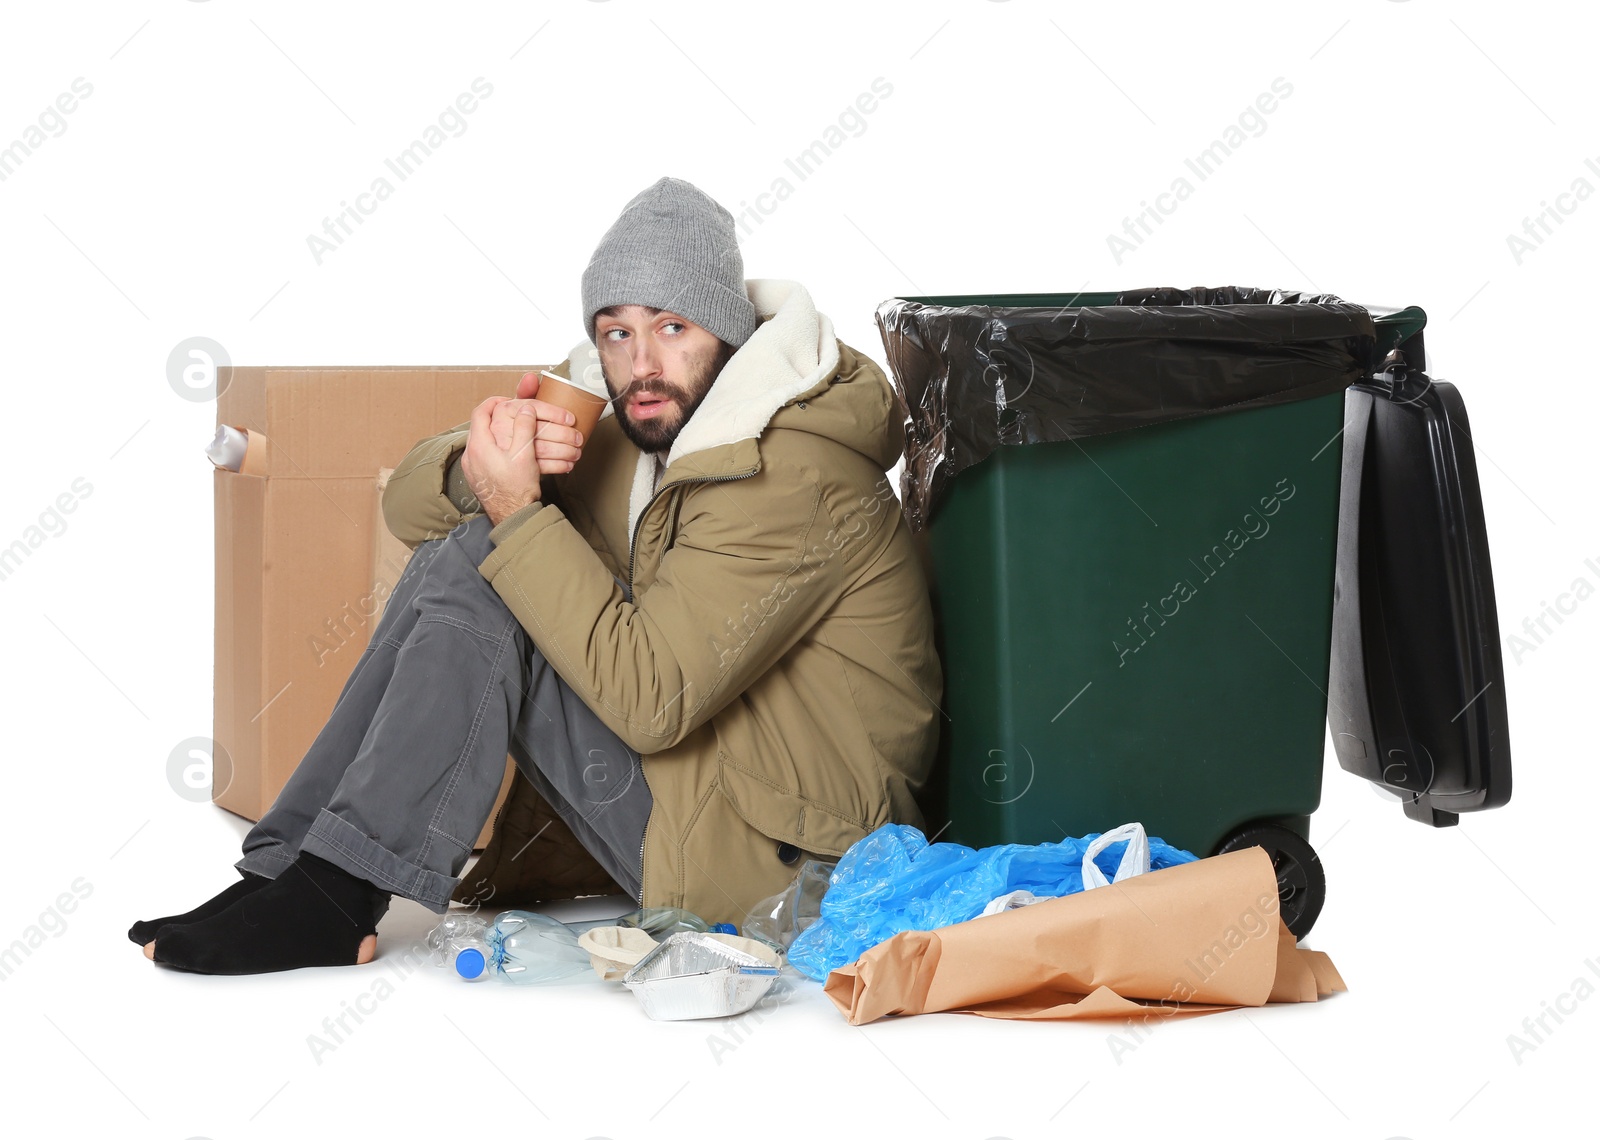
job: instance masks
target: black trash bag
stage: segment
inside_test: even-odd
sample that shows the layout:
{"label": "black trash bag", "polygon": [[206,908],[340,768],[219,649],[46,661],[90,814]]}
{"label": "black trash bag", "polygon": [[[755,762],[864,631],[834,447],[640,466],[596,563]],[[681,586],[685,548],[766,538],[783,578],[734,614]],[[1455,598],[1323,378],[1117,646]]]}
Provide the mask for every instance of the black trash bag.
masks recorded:
{"label": "black trash bag", "polygon": [[894,382],[908,410],[901,502],[914,531],[925,529],[953,476],[987,457],[996,447],[1072,440],[1200,415],[1280,404],[1339,391],[1379,370],[1374,321],[1367,309],[1334,296],[1228,286],[1215,288],[1151,288],[1122,292],[1109,304],[1103,295],[1076,295],[1098,304],[946,305],[896,297],[875,310]]}

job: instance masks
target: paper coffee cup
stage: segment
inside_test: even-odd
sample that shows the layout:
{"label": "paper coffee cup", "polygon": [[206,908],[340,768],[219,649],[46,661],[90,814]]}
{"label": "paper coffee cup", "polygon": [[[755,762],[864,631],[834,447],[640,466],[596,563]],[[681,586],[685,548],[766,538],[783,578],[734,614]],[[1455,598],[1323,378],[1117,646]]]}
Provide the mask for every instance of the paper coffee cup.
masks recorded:
{"label": "paper coffee cup", "polygon": [[540,383],[534,398],[563,408],[573,413],[576,421],[574,426],[582,433],[584,443],[587,444],[609,400],[569,383],[555,376],[539,372]]}

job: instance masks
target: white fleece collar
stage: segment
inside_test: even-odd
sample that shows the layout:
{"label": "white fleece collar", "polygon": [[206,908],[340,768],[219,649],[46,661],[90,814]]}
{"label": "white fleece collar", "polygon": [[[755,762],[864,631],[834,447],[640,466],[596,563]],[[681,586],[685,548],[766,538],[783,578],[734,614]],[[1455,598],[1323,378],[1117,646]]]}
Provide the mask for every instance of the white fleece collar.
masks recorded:
{"label": "white fleece collar", "polygon": [[751,337],[730,358],[700,406],[681,431],[668,454],[667,465],[698,451],[758,436],[779,407],[837,370],[840,357],[831,319],[817,311],[807,290],[794,280],[750,279],[744,284],[760,322]]}
{"label": "white fleece collar", "polygon": [[[817,311],[807,290],[796,281],[776,279],[746,279],[746,291],[760,323],[749,339],[729,359],[702,403],[682,429],[667,456],[667,467],[687,456],[709,448],[759,436],[775,412],[787,402],[837,371],[840,356],[831,319]],[[654,456],[640,451],[630,495],[629,524],[630,543],[640,514],[654,492],[658,467]],[[589,389],[606,394],[596,346],[586,338],[569,353],[570,374]]]}

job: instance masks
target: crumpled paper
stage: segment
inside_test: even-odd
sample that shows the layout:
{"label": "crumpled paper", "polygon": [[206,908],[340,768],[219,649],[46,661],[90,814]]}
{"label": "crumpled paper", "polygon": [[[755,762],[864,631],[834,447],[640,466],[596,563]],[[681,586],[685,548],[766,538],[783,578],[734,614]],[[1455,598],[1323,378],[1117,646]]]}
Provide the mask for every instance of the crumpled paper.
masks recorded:
{"label": "crumpled paper", "polygon": [[1326,953],[1299,948],[1278,913],[1278,886],[1270,858],[1262,848],[1252,847],[1141,875],[1102,887],[932,930],[903,932],[865,952],[856,963],[831,971],[823,990],[851,1024],[864,1025],[885,1016],[944,1011],[1014,1019],[1047,1019],[1180,1017],[1277,1002],[1311,1001],[1347,988]]}

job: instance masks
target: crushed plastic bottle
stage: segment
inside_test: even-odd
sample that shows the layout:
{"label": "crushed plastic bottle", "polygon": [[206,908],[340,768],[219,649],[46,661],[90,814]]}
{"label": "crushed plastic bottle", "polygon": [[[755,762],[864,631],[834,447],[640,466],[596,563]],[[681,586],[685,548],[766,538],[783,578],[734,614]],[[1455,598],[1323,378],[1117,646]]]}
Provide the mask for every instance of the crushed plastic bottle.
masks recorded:
{"label": "crushed plastic bottle", "polygon": [[466,921],[440,936],[440,953],[454,949],[454,965],[458,975],[468,981],[480,981],[492,976],[513,984],[538,984],[595,979],[588,953],[578,946],[576,934],[562,922],[534,912],[511,910],[497,915],[493,921],[475,932]]}
{"label": "crushed plastic bottle", "polygon": [[807,860],[800,867],[790,885],[784,890],[757,903],[749,912],[744,922],[744,936],[762,941],[786,953],[797,936],[820,918],[822,900],[829,886],[830,876],[836,865],[835,861]]}
{"label": "crushed plastic bottle", "polygon": [[613,925],[642,929],[658,941],[664,941],[669,935],[682,932],[738,934],[737,928],[731,923],[708,924],[698,916],[682,908],[672,907],[656,907],[637,910],[613,920]]}
{"label": "crushed plastic bottle", "polygon": [[470,946],[481,946],[486,940],[487,920],[475,914],[449,913],[427,934],[427,941],[434,964],[438,966],[453,965],[460,950]]}

